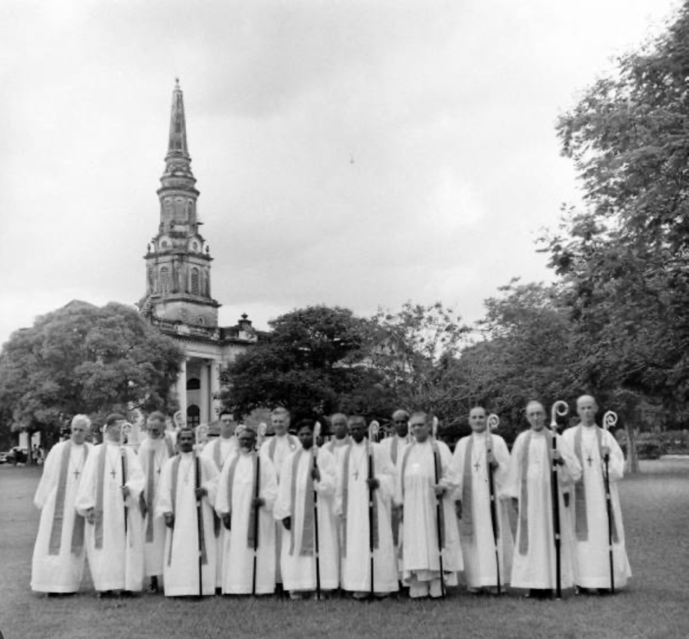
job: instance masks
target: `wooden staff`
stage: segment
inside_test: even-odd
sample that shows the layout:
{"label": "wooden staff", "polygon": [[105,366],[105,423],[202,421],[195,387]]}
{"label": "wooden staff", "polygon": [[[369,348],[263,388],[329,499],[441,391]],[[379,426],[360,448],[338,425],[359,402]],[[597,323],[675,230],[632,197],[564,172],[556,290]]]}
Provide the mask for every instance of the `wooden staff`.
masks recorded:
{"label": "wooden staff", "polygon": [[554,454],[557,450],[557,417],[567,415],[569,411],[568,403],[558,399],[552,406],[551,411],[552,449],[553,454],[551,476],[551,486],[553,517],[553,522],[554,540],[556,556],[556,595],[557,599],[561,599],[562,591],[561,558],[561,530],[558,477],[557,470],[557,465]]}
{"label": "wooden staff", "polygon": [[[258,500],[260,496],[261,459],[260,454],[260,449],[266,434],[267,426],[265,423],[260,423],[258,429],[255,456],[256,454],[256,467],[255,482],[254,499]],[[257,565],[257,559],[259,543],[259,527],[260,523],[259,514],[259,508],[255,506],[253,515],[254,519],[253,569],[252,584],[252,595],[256,595]]]}
{"label": "wooden staff", "polygon": [[[314,515],[315,537],[315,550],[316,572],[316,588],[317,600],[321,599],[320,567],[319,550],[319,531],[318,508],[318,492],[314,484]],[[314,427],[313,436],[313,469],[318,470],[317,460],[318,444],[318,437],[320,436],[321,426],[319,422],[316,422]]]}
{"label": "wooden staff", "polygon": [[201,477],[200,460],[198,452],[201,425],[194,430],[195,434],[196,446],[194,451],[195,477],[196,510],[197,520],[197,535],[198,557],[198,596],[200,599],[203,595],[202,589],[203,577],[202,567],[203,555],[202,549],[204,540],[202,539],[203,533],[202,519],[203,515],[202,506],[202,500],[198,495],[198,491],[201,486]]}
{"label": "wooden staff", "polygon": [[[490,507],[492,527],[495,551],[497,586],[497,591],[498,595],[502,594],[501,589],[500,563],[499,556],[499,529],[497,505],[493,468],[488,463],[487,468],[487,472],[489,484],[490,500]],[[487,419],[487,454],[490,455],[493,451],[493,444],[492,431],[497,429],[499,425],[499,416],[495,414],[490,414]]]}
{"label": "wooden staff", "polygon": [[368,512],[369,516],[369,539],[370,561],[370,595],[372,599],[375,593],[374,582],[374,552],[375,548],[374,535],[374,527],[375,523],[374,516],[374,505],[375,493],[370,480],[374,479],[373,448],[372,444],[377,438],[379,431],[379,423],[374,420],[369,424],[368,468],[369,490],[369,508]]}
{"label": "wooden staff", "polygon": [[[613,520],[612,505],[609,474],[609,462],[610,454],[604,455],[604,464],[605,472],[604,479],[608,525],[609,564],[610,580],[611,593],[615,594],[614,568],[613,551]],[[610,427],[615,426],[618,420],[617,414],[613,411],[608,411],[604,414],[603,421],[604,430],[608,431]]]}
{"label": "wooden staff", "polygon": [[[437,540],[439,559],[440,579],[441,587],[441,598],[445,597],[444,567],[443,564],[443,532],[441,529],[441,515],[443,506],[442,499],[442,495],[436,494],[436,526]],[[434,449],[433,452],[434,466],[435,486],[439,484],[441,476],[440,460],[439,449],[437,456]],[[433,417],[432,432],[433,438],[437,439],[438,420],[435,416]]]}
{"label": "wooden staff", "polygon": [[[127,481],[126,466],[126,458],[125,435],[131,431],[132,425],[126,421],[122,426],[120,432],[120,452],[121,458],[122,490],[126,485]],[[124,522],[125,544],[128,532],[128,508],[126,504],[126,498],[122,492],[124,508]]]}

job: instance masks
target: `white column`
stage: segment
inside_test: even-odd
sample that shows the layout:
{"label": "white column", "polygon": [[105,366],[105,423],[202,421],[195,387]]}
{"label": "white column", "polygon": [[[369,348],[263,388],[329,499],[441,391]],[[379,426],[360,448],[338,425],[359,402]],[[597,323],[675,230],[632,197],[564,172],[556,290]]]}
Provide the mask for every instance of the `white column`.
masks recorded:
{"label": "white column", "polygon": [[219,417],[219,413],[221,405],[220,399],[215,398],[220,388],[220,362],[213,360],[210,365],[210,370],[211,408],[212,406],[211,415],[211,419],[216,421]]}
{"label": "white column", "polygon": [[186,409],[187,411],[187,393],[186,389],[187,381],[187,361],[185,357],[181,363],[177,381],[177,396],[179,404],[179,409],[182,414],[185,424],[187,420]]}
{"label": "white column", "polygon": [[200,424],[208,424],[210,420],[209,418],[210,412],[209,408],[210,400],[210,393],[209,370],[208,364],[206,361],[202,361],[200,365],[200,396],[199,400],[200,414]]}

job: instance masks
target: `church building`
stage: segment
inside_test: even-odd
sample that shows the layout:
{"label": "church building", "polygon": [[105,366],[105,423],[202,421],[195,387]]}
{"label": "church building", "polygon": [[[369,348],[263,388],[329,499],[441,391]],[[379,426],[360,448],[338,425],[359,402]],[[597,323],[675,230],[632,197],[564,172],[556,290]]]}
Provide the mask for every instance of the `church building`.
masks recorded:
{"label": "church building", "polygon": [[199,193],[192,170],[187,141],[183,94],[177,79],[173,93],[168,148],[165,158],[165,168],[157,194],[160,202],[158,232],[148,245],[144,258],[146,263],[146,293],[139,303],[140,312],[157,328],[174,339],[186,354],[178,379],[177,392],[181,410],[185,411],[187,423],[192,426],[216,420],[219,402],[213,398],[220,388],[220,369],[257,341],[256,333],[246,315],[242,315],[237,325],[229,327],[219,327],[218,310],[221,305],[211,294],[211,257],[208,243],[201,234],[197,204]]}

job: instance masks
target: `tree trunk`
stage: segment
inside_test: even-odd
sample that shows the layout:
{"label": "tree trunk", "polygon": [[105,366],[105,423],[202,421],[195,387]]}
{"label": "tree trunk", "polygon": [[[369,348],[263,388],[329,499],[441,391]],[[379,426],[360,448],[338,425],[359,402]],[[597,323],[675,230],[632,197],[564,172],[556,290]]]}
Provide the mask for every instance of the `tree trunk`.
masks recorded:
{"label": "tree trunk", "polygon": [[636,445],[636,438],[639,432],[639,428],[630,428],[626,422],[625,425],[625,430],[627,437],[628,444],[627,467],[627,472],[631,474],[639,472],[639,463]]}

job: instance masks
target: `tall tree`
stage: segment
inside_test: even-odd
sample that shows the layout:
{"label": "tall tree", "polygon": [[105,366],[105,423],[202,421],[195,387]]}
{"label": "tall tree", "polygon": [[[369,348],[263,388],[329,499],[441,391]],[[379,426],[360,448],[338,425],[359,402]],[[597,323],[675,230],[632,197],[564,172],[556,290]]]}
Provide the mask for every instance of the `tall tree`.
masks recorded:
{"label": "tall tree", "polygon": [[590,384],[625,398],[628,407],[646,398],[661,399],[679,420],[689,416],[689,326],[685,319],[689,312],[689,173],[689,93],[686,88],[689,65],[689,2],[685,2],[661,36],[619,59],[614,73],[597,81],[573,110],[563,116],[557,126],[564,154],[575,162],[584,191],[586,211],[570,212],[559,232],[545,238],[553,269],[562,277],[575,326],[577,345],[584,366],[583,375]]}
{"label": "tall tree", "polygon": [[100,416],[113,410],[126,410],[130,403],[145,410],[173,408],[170,391],[174,384],[183,355],[174,342],[147,324],[133,308],[112,302],[101,308],[82,302],[75,301],[58,310],[38,318],[32,327],[16,331],[0,352],[0,405],[11,412],[13,425],[30,432],[39,431],[52,434],[61,426],[63,421],[78,413]]}

